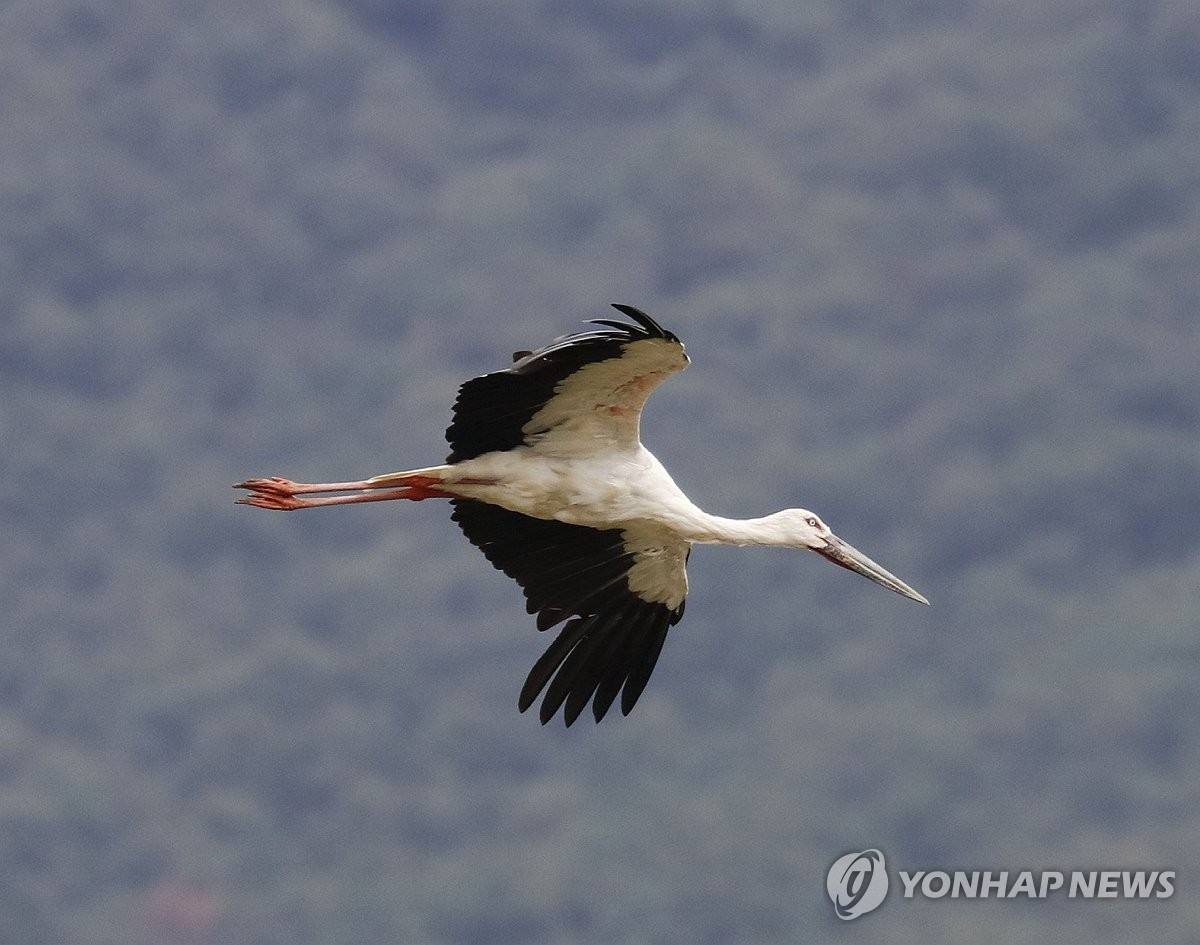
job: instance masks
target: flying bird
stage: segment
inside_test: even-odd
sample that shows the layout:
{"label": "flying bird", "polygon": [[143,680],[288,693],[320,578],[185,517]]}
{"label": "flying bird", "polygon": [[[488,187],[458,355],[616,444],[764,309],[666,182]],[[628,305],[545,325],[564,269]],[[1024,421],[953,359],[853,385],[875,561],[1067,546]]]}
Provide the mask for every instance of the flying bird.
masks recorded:
{"label": "flying bird", "polygon": [[740,520],[708,514],[691,501],[639,439],[639,419],[648,395],[691,362],[678,338],[636,307],[613,305],[631,321],[597,319],[588,330],[561,337],[535,351],[518,351],[510,368],[470,379],[461,386],[446,436],[452,450],[444,464],[345,482],[299,483],[278,477],[246,480],[235,487],[250,491],[238,503],[277,511],[390,500],[449,499],[454,522],[495,567],[519,583],[540,631],[563,625],[525,680],[517,705],[524,713],[544,691],[539,713],[543,725],[561,709],[569,727],[589,703],[598,723],[621,694],[621,712],[628,715],[647,685],[669,631],[683,616],[688,586],[686,566],[693,543],[782,546],[810,550],[901,595],[928,604],[925,597],[834,534],[814,512],[792,508],[759,518]]}

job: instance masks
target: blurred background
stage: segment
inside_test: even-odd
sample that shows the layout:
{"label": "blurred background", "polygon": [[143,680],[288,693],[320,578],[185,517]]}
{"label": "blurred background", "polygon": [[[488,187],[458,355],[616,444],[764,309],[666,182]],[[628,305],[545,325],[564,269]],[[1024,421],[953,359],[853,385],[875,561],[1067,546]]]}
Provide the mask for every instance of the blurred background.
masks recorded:
{"label": "blurred background", "polygon": [[[1188,0],[340,0],[13,0],[0,6],[0,502],[0,942],[145,945],[351,943],[1195,942],[1200,920],[1200,598],[1200,8]],[[518,686],[544,646],[513,585],[461,537],[442,503],[399,503],[280,515],[234,506],[231,483],[256,474],[339,480],[439,462],[457,384],[609,311],[608,302],[637,304],[685,339],[695,364],[652,399],[642,435],[699,505],[732,516],[803,505],[934,602],[924,609],[806,554],[769,549],[697,549],[689,604],[635,713],[565,728],[516,712]],[[1166,901],[929,902],[898,897],[853,924],[836,920],[823,883],[837,856],[878,846],[895,869],[1177,869],[1176,894]]]}

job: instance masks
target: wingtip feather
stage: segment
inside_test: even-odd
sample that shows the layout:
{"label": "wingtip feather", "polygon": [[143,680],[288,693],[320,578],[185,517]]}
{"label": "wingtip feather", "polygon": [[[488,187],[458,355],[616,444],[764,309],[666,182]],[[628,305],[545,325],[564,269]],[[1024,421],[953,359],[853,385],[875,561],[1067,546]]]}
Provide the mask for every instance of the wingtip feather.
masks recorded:
{"label": "wingtip feather", "polygon": [[660,338],[677,343],[679,342],[678,337],[672,332],[663,328],[660,324],[645,312],[633,306],[621,303],[610,303],[611,306],[633,320],[652,337]]}

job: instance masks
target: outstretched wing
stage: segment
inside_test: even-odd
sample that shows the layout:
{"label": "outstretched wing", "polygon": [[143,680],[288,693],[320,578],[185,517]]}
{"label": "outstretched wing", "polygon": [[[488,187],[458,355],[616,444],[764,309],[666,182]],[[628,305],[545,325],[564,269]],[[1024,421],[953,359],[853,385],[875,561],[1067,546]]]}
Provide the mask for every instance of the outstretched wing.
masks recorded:
{"label": "outstretched wing", "polygon": [[686,565],[689,543],[624,529],[599,530],[552,520],[538,519],[475,500],[455,499],[453,517],[469,540],[483,551],[489,562],[523,586],[529,613],[536,613],[539,631],[566,620],[556,639],[534,665],[520,693],[519,708],[523,712],[546,690],[538,715],[543,725],[563,706],[565,722],[569,727],[590,700],[596,722],[602,719],[620,691],[622,714],[629,714],[650,678],[668,631],[682,617],[687,589]]}
{"label": "outstretched wing", "polygon": [[518,352],[511,368],[472,379],[462,384],[446,436],[452,450],[446,462],[455,463],[493,451],[508,450],[525,444],[558,455],[582,455],[607,447],[633,447],[638,443],[640,413],[647,397],[665,378],[685,368],[689,360],[679,339],[641,311],[628,305],[613,306],[634,321],[594,320],[598,328],[562,337],[535,352]]}

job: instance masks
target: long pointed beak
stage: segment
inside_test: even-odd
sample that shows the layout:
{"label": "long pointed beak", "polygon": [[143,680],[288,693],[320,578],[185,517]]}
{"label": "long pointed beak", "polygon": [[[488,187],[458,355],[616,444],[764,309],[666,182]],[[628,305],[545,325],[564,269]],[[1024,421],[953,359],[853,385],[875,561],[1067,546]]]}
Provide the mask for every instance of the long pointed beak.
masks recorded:
{"label": "long pointed beak", "polygon": [[872,560],[838,537],[830,534],[825,548],[814,549],[820,554],[836,564],[866,577],[888,589],[919,602],[929,605],[929,601],[925,597]]}

